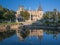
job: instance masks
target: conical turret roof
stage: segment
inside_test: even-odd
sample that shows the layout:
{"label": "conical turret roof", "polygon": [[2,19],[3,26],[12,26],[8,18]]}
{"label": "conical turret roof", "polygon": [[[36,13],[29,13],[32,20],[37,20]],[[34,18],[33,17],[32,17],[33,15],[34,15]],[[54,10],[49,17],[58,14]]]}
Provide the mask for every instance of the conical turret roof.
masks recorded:
{"label": "conical turret roof", "polygon": [[43,11],[41,5],[38,7],[38,11]]}

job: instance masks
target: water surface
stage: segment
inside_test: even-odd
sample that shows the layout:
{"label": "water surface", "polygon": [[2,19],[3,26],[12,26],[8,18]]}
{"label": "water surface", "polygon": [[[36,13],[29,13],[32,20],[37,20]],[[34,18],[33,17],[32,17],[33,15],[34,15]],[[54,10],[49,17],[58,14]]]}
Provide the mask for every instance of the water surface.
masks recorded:
{"label": "water surface", "polygon": [[60,45],[60,30],[51,30],[37,29],[31,29],[25,28],[27,29],[18,29],[14,31],[12,31],[0,32],[0,45]]}

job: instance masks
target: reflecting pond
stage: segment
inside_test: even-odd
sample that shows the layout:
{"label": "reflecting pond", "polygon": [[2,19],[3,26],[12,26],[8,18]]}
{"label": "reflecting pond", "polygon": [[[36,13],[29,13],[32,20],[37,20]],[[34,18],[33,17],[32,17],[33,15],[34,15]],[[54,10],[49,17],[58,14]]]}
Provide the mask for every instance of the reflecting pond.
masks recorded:
{"label": "reflecting pond", "polygon": [[19,29],[15,30],[10,30],[2,32],[0,32],[0,45],[60,45],[60,30],[53,30],[39,29],[30,29],[26,27],[26,28]]}

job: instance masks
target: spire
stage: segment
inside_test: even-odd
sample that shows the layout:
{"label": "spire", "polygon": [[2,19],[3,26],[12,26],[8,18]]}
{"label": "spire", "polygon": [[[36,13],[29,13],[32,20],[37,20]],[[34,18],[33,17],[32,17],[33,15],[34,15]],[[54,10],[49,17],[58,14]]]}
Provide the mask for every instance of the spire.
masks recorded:
{"label": "spire", "polygon": [[38,8],[38,11],[42,11],[42,9],[41,4]]}
{"label": "spire", "polygon": [[24,11],[24,6],[20,5],[18,10],[20,11]]}

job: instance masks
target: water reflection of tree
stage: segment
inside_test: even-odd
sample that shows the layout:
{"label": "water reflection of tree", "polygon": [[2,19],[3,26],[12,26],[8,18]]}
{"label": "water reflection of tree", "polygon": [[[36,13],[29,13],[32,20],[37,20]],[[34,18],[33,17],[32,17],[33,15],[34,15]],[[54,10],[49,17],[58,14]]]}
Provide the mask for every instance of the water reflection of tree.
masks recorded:
{"label": "water reflection of tree", "polygon": [[45,30],[46,34],[49,34],[47,35],[52,34],[53,34],[53,38],[56,39],[58,38],[58,35],[60,32],[59,30]]}
{"label": "water reflection of tree", "polygon": [[30,33],[30,31],[28,27],[27,26],[23,26],[22,31],[21,29],[20,34],[24,40]]}
{"label": "water reflection of tree", "polygon": [[23,39],[24,39],[29,35],[30,31],[28,29],[27,32],[26,30],[24,34],[22,31],[20,33]]}
{"label": "water reflection of tree", "polygon": [[4,32],[0,32],[0,41],[1,41],[14,35],[15,33],[15,31],[6,31]]}

